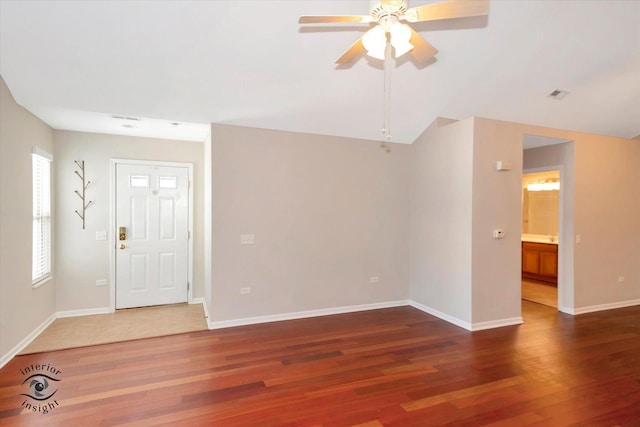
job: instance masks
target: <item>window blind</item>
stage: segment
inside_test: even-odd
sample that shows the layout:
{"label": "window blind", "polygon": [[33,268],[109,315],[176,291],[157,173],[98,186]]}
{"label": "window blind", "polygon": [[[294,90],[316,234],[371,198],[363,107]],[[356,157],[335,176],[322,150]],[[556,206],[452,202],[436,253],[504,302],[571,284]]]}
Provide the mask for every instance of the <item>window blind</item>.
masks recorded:
{"label": "window blind", "polygon": [[50,173],[50,158],[35,152],[32,156],[33,214],[32,245],[32,283],[39,282],[51,274],[51,196]]}

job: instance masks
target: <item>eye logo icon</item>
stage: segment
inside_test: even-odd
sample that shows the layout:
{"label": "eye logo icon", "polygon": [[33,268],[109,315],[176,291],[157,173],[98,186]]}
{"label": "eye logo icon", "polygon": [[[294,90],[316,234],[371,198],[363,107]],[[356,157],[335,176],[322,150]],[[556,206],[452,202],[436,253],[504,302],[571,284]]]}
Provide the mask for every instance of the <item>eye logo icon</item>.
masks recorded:
{"label": "eye logo icon", "polygon": [[23,393],[21,394],[37,401],[43,401],[52,397],[58,390],[50,386],[59,380],[44,374],[35,374],[30,376],[23,381],[23,384],[28,383],[29,393]]}

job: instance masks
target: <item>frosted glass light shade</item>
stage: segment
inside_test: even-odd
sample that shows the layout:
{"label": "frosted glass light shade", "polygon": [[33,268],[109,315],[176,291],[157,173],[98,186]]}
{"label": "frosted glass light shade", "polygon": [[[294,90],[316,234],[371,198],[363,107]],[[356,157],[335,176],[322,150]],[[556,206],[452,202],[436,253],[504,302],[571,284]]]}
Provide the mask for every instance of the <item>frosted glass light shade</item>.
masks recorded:
{"label": "frosted glass light shade", "polygon": [[391,43],[395,50],[395,57],[397,58],[403,55],[413,49],[415,47],[410,43],[411,35],[411,29],[406,25],[398,22],[394,22],[391,26],[390,30],[391,38]]}
{"label": "frosted glass light shade", "polygon": [[385,55],[386,39],[386,35],[384,29],[379,25],[377,25],[368,31],[363,35],[362,40],[363,45],[367,51],[368,55],[378,59],[384,60]]}

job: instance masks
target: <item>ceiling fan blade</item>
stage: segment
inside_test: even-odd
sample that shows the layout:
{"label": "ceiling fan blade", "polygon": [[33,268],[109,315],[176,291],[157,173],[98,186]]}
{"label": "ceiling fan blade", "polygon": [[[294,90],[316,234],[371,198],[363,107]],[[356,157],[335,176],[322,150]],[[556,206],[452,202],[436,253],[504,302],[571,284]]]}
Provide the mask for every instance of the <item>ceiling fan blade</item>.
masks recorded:
{"label": "ceiling fan blade", "polygon": [[489,11],[489,0],[451,0],[453,1],[429,4],[409,9],[404,15],[405,19],[410,22],[416,22],[437,20],[459,18],[488,15]]}
{"label": "ceiling fan blade", "polygon": [[373,21],[372,17],[368,15],[341,15],[332,16],[329,15],[325,16],[301,16],[298,21],[300,24],[317,23],[347,23],[351,22],[362,23],[369,23]]}
{"label": "ceiling fan blade", "polygon": [[423,63],[437,54],[438,50],[435,48],[428,42],[419,34],[415,30],[411,29],[411,36],[410,43],[415,47],[409,52],[418,62]]}
{"label": "ceiling fan blade", "polygon": [[351,62],[359,55],[365,51],[364,45],[362,43],[362,36],[354,43],[343,53],[341,57],[336,60],[336,64],[347,64]]}

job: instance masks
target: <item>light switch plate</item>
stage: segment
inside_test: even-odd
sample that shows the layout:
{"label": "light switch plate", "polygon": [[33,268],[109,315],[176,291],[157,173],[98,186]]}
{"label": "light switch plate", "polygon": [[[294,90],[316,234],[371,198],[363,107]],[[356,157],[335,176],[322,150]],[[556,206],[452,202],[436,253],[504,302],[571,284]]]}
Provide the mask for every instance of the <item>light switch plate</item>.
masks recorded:
{"label": "light switch plate", "polygon": [[107,284],[107,280],[105,279],[97,279],[95,283],[96,286],[106,286]]}
{"label": "light switch plate", "polygon": [[251,245],[255,244],[255,235],[253,234],[241,234],[240,237],[240,244],[243,245]]}

